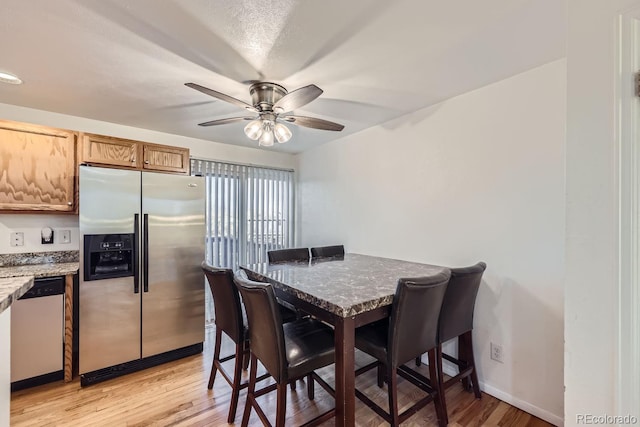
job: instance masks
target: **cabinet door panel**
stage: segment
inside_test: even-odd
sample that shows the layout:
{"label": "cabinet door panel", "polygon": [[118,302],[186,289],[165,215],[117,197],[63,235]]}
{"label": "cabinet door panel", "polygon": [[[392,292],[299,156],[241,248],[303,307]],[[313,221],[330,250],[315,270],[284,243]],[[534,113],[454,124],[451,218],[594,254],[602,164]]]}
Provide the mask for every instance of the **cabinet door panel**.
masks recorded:
{"label": "cabinet door panel", "polygon": [[0,210],[44,211],[71,212],[75,211],[76,154],[76,134],[71,131],[10,122],[0,122]]}
{"label": "cabinet door panel", "polygon": [[82,161],[86,163],[108,165],[119,167],[134,168],[139,168],[140,164],[139,154],[140,144],[136,141],[91,134],[83,134],[83,156]]}
{"label": "cabinet door panel", "polygon": [[143,157],[144,157],[143,168],[149,170],[161,171],[188,174],[189,170],[189,150],[185,148],[165,146],[152,144],[145,144],[143,147],[144,152]]}

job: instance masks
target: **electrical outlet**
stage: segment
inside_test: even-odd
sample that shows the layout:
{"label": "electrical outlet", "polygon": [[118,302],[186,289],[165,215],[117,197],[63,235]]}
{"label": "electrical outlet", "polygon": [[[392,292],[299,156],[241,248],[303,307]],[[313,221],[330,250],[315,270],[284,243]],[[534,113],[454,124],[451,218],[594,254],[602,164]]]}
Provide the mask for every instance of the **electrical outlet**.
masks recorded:
{"label": "electrical outlet", "polygon": [[500,345],[491,342],[490,346],[491,354],[491,359],[501,363],[504,363],[503,356],[503,347]]}
{"label": "electrical outlet", "polygon": [[23,246],[24,244],[24,233],[22,232],[12,232],[10,235],[10,246],[15,246],[13,247],[19,246]]}
{"label": "electrical outlet", "polygon": [[71,230],[60,230],[60,239],[59,243],[66,244],[71,242],[70,231]]}

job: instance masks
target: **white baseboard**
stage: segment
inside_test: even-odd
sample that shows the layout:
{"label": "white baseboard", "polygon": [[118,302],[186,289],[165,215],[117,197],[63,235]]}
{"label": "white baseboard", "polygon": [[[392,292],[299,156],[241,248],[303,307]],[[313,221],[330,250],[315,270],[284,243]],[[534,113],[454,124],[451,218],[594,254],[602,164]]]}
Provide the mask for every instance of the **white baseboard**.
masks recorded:
{"label": "white baseboard", "polygon": [[[563,417],[557,415],[533,405],[482,381],[478,381],[482,391],[494,397],[511,405],[548,422],[559,427],[564,427],[564,421]],[[454,376],[458,373],[453,367],[443,366],[444,373],[450,376]]]}

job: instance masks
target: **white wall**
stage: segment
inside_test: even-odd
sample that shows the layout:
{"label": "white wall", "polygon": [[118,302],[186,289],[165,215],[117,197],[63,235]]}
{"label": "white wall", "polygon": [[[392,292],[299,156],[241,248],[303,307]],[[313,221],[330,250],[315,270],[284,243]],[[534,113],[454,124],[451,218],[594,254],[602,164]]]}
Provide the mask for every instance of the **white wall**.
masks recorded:
{"label": "white wall", "polygon": [[[296,161],[293,155],[258,149],[230,145],[164,133],[83,118],[5,104],[0,104],[0,119],[18,121],[106,135],[162,144],[189,148],[192,157],[286,168],[294,168]],[[1,213],[0,218],[0,253],[14,253],[68,250],[78,250],[78,215],[42,214],[9,214]],[[41,245],[40,240],[41,229],[46,226],[53,228],[55,233],[54,240],[59,236],[59,229],[71,229],[71,243]],[[9,242],[11,231],[22,231],[25,235],[25,246],[11,247]]]}
{"label": "white wall", "polygon": [[569,13],[567,71],[568,80],[567,101],[567,207],[565,303],[565,425],[577,425],[577,414],[610,415],[626,415],[617,412],[619,403],[617,374],[618,342],[618,262],[618,207],[619,173],[616,108],[617,50],[618,15],[631,7],[638,8],[640,4],[639,0],[569,0]]}
{"label": "white wall", "polygon": [[[488,265],[477,301],[474,335],[480,377],[484,390],[554,423],[561,424],[563,413],[563,295],[565,210],[564,179],[566,63],[559,60],[447,101],[441,104],[325,145],[299,155],[299,192],[300,242],[303,246],[344,243],[348,251],[450,266],[466,266],[483,259]],[[489,360],[490,341],[504,346],[504,364]]]}

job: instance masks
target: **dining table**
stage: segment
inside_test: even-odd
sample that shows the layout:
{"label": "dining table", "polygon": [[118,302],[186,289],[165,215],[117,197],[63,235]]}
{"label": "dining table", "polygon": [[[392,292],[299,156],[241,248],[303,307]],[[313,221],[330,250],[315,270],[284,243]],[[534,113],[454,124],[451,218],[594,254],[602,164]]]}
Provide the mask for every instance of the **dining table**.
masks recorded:
{"label": "dining table", "polygon": [[355,329],[361,326],[385,318],[389,316],[399,278],[425,277],[440,273],[447,268],[441,266],[352,253],[348,253],[343,256],[328,258],[313,258],[308,261],[271,264],[267,263],[257,263],[240,265],[251,280],[271,283],[278,299],[282,300],[326,323],[334,326],[335,354],[335,386],[336,426],[355,426]]}

